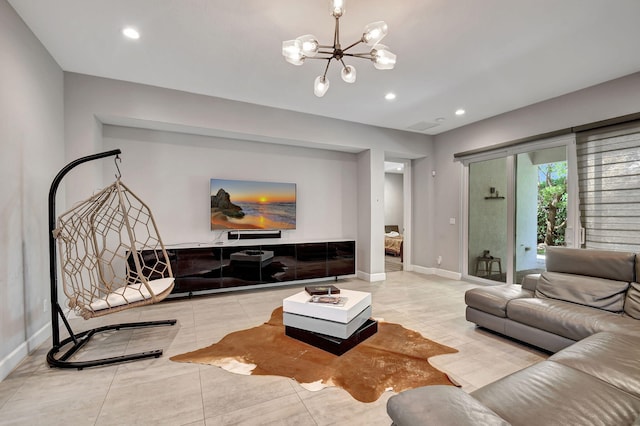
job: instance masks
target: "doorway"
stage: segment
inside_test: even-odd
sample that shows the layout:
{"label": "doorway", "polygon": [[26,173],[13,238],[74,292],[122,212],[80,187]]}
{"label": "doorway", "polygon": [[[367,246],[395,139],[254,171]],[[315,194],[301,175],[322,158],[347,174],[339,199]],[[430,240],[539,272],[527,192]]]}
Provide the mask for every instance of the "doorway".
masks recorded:
{"label": "doorway", "polygon": [[408,215],[407,200],[407,185],[408,171],[409,167],[407,162],[395,161],[385,161],[384,207],[385,239],[384,245],[385,255],[385,273],[394,272],[405,270],[405,244],[407,240]]}
{"label": "doorway", "polygon": [[561,245],[573,246],[575,227],[577,220],[575,181],[575,145],[572,137],[517,146],[511,151],[464,160],[466,164],[466,248],[464,268],[467,276],[494,282],[521,283],[525,275],[545,271],[545,247]]}
{"label": "doorway", "polygon": [[567,159],[565,147],[552,148],[521,153],[516,156],[516,184],[515,269],[515,282],[520,283],[525,275],[535,273],[542,273],[545,269],[545,252],[547,246],[554,246],[565,245],[565,234],[567,226]]}

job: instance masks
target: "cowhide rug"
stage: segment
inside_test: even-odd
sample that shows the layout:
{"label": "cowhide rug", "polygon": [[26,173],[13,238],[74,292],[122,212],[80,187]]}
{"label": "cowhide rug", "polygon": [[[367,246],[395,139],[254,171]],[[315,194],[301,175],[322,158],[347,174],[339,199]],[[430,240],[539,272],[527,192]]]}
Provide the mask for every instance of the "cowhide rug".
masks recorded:
{"label": "cowhide rug", "polygon": [[273,375],[293,378],[308,390],[319,390],[328,386],[338,386],[346,390],[356,399],[363,402],[374,402],[385,390],[400,391],[426,385],[455,385],[446,374],[429,365],[428,358],[436,355],[456,353],[457,350],[426,339],[417,332],[405,328],[400,325],[379,321],[378,332],[341,356],[334,355],[285,335],[282,317],[282,307],[275,309],[269,321],[257,327],[231,333],[215,344],[198,350],[171,357],[173,361],[198,363],[214,365],[238,374]]}

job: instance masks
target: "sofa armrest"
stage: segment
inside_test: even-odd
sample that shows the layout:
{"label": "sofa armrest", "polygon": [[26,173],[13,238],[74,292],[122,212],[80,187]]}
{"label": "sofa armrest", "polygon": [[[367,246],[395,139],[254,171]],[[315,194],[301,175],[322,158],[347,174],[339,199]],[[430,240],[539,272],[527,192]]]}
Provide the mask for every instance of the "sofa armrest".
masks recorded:
{"label": "sofa armrest", "polygon": [[529,290],[535,292],[538,281],[541,275],[542,274],[528,274],[523,277],[521,284],[523,289]]}
{"label": "sofa armrest", "polygon": [[486,425],[510,425],[506,421],[480,402],[462,390],[451,386],[438,385],[434,386],[427,386],[405,391],[391,397],[387,403],[387,412],[396,426],[448,425],[465,426]]}

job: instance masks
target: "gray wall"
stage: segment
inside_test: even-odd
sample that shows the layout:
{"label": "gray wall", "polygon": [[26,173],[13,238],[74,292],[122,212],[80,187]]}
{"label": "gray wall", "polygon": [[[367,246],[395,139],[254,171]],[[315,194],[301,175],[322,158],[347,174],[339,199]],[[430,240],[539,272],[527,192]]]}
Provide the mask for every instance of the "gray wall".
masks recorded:
{"label": "gray wall", "polygon": [[51,180],[64,164],[63,105],[63,72],[6,1],[0,0],[0,131],[0,244],[0,380],[5,377],[28,353],[44,341],[50,333],[48,325],[50,314],[48,305],[49,293],[47,197]]}
{"label": "gray wall", "polygon": [[[437,207],[433,209],[435,238],[433,244],[437,251],[443,258],[442,269],[460,272],[462,255],[459,242],[463,231],[460,219],[461,210],[462,164],[454,161],[453,156],[456,153],[593,122],[639,112],[640,108],[640,72],[631,75],[536,104],[504,114],[436,136],[434,146],[434,154],[435,168],[437,172],[435,192]],[[448,225],[451,217],[457,218],[456,226]]]}
{"label": "gray wall", "polygon": [[[284,152],[281,145],[312,147],[305,155],[323,157],[328,152],[336,151],[357,154],[357,206],[346,211],[347,223],[328,231],[323,223],[309,224],[295,231],[301,241],[310,237],[317,239],[327,235],[332,238],[353,238],[354,230],[358,246],[358,269],[364,279],[378,280],[384,278],[384,237],[382,232],[384,221],[384,160],[387,155],[399,159],[413,159],[425,157],[431,150],[431,137],[425,135],[385,129],[305,114],[148,86],[65,72],[65,134],[68,160],[112,147],[104,141],[102,128],[103,124],[212,136],[206,143],[215,145],[219,140],[268,143],[265,153]],[[67,201],[71,203],[84,198],[89,193],[106,184],[105,177],[112,166],[108,161],[88,165],[68,179]],[[252,172],[266,180],[276,180],[281,170],[263,168]],[[342,187],[351,187],[354,176],[349,167],[340,176]],[[317,194],[317,202],[328,206],[335,201],[335,193]],[[189,234],[182,224],[174,222],[168,232],[173,235]],[[188,158],[178,166],[183,170],[201,166]],[[150,161],[142,161],[139,168],[154,168]],[[331,181],[336,178],[325,172],[319,177]],[[235,172],[238,176],[244,172],[239,164]],[[300,174],[311,173],[309,169],[299,169]],[[168,175],[159,185],[169,181]],[[351,228],[354,219],[358,225]],[[422,261],[417,255],[414,262]]]}
{"label": "gray wall", "polygon": [[[124,183],[151,207],[165,244],[210,244],[216,242],[229,243],[226,232],[210,230],[209,180],[213,178],[296,183],[297,196],[297,222],[295,230],[284,230],[280,240],[260,239],[259,244],[332,240],[337,239],[355,239],[357,235],[357,161],[356,154],[326,150],[287,146],[206,136],[106,125],[103,128],[103,148],[108,150],[118,148],[123,151],[122,161],[119,165]],[[115,170],[112,161],[105,163],[103,181],[113,181]],[[240,241],[245,244],[252,242]]]}

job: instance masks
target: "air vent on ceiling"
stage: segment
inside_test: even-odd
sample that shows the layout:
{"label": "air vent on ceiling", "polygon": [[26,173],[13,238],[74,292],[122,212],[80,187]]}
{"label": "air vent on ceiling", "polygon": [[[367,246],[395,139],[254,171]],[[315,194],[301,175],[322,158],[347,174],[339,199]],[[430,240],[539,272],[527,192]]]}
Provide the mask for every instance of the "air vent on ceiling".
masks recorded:
{"label": "air vent on ceiling", "polygon": [[439,123],[435,123],[431,122],[422,121],[417,123],[416,123],[408,127],[408,129],[416,131],[424,131],[431,128],[435,127],[439,125]]}

